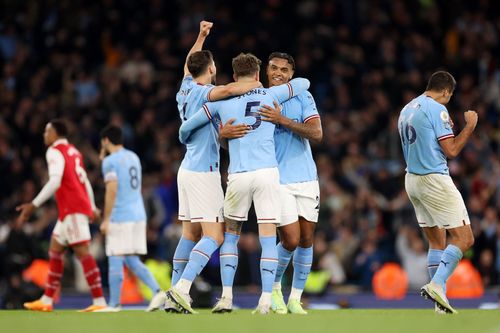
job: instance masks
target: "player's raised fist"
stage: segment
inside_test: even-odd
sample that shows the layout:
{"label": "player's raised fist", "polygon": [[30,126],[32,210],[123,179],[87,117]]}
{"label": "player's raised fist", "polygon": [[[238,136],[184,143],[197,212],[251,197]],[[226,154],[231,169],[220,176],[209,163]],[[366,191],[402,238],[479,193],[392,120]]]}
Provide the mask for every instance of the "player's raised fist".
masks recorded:
{"label": "player's raised fist", "polygon": [[471,110],[464,112],[464,116],[466,123],[467,124],[474,127],[476,126],[478,120],[478,116],[476,112]]}
{"label": "player's raised fist", "polygon": [[212,28],[213,24],[212,22],[205,21],[201,21],[200,24],[200,35],[204,37],[208,36],[209,33],[211,28]]}

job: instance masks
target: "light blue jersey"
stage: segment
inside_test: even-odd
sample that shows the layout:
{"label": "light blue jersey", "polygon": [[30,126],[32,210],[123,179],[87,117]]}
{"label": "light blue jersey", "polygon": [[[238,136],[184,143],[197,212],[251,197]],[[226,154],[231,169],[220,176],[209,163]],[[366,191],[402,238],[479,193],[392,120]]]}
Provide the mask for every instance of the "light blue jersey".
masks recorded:
{"label": "light blue jersey", "polygon": [[421,95],[410,102],[402,110],[398,122],[398,127],[402,145],[404,157],[407,165],[407,172],[419,175],[424,175],[434,173],[449,175],[446,157],[438,141],[454,137],[448,112],[445,106],[437,102],[433,99],[425,95]]}
{"label": "light blue jersey", "polygon": [[[198,172],[219,171],[219,158],[218,124],[215,118],[213,121],[202,126],[192,133],[189,141],[186,145],[186,153],[182,162],[181,167],[187,170]],[[199,84],[193,80],[192,76],[189,75],[184,77],[179,91],[176,96],[180,117],[183,122],[189,119],[201,108],[203,104],[210,101],[210,93],[214,87],[213,85],[203,85]]]}
{"label": "light blue jersey", "polygon": [[273,100],[282,103],[292,97],[302,93],[309,88],[309,80],[300,78],[293,80],[286,84],[269,88],[260,88],[254,89],[247,93],[227,100],[204,104],[199,112],[180,127],[180,142],[191,141],[192,131],[217,116],[225,123],[232,118],[236,119],[235,124],[247,124],[251,130],[243,137],[229,140],[229,152],[230,158],[229,173],[247,172],[260,169],[277,167],[274,138],[275,125],[270,122],[262,121],[261,116],[258,112],[259,107],[263,105],[273,105]]}
{"label": "light blue jersey", "polygon": [[[303,138],[282,126],[277,126],[275,132],[276,155],[278,163],[281,184],[287,184],[312,181],[317,180],[317,171],[308,139]],[[317,110],[313,96],[307,91],[283,103],[281,112],[283,116],[291,119],[296,122],[305,123],[309,121],[320,117]]]}
{"label": "light blue jersey", "polygon": [[108,156],[103,160],[102,169],[105,181],[117,181],[118,185],[115,202],[112,210],[111,219],[111,223],[136,222],[146,221],[146,215],[141,191],[142,177],[142,170],[140,161],[137,155],[131,151],[123,148]]}

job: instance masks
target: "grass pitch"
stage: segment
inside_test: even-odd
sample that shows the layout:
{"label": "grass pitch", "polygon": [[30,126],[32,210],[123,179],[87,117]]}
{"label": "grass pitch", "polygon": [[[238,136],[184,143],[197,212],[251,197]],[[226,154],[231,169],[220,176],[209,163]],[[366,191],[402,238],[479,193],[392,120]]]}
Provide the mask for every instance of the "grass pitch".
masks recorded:
{"label": "grass pitch", "polygon": [[426,333],[437,332],[444,333],[448,332],[459,333],[463,332],[482,333],[500,332],[500,310],[460,310],[459,315],[438,315],[431,310],[385,309],[381,310],[310,310],[308,316],[286,315],[252,315],[250,310],[238,310],[231,314],[213,315],[207,310],[201,310],[199,315],[175,315],[162,312],[148,313],[141,311],[124,311],[117,313],[77,313],[76,311],[62,310],[49,313],[41,313],[25,311],[0,311],[0,332],[5,333],[9,332],[22,333],[26,332],[49,333],[98,333],[102,332],[137,333],[161,332],[190,333],[221,333],[225,332],[238,333],[264,333],[268,332],[279,333],[289,333],[293,332],[312,333],[332,332],[345,333],[361,332],[366,333],[407,333],[411,332]]}

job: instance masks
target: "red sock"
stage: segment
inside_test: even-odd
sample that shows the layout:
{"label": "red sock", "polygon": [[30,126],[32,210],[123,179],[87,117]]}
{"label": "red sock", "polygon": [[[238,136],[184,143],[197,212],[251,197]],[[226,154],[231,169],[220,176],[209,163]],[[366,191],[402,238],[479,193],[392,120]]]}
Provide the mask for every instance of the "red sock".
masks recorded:
{"label": "red sock", "polygon": [[49,251],[49,271],[44,295],[53,298],[56,291],[59,287],[63,272],[63,257],[64,253],[60,253],[51,251]]}
{"label": "red sock", "polygon": [[93,298],[103,297],[103,293],[102,289],[100,272],[93,257],[90,254],[79,259],[83,267],[83,270]]}

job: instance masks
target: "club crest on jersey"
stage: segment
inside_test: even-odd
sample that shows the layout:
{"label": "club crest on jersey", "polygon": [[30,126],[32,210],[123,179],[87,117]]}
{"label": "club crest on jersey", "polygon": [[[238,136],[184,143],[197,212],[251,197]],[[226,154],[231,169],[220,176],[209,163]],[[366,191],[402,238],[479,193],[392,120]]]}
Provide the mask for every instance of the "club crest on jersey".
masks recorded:
{"label": "club crest on jersey", "polygon": [[449,115],[446,111],[442,111],[440,114],[440,117],[444,124],[444,127],[447,129],[451,129],[451,127]]}

